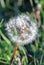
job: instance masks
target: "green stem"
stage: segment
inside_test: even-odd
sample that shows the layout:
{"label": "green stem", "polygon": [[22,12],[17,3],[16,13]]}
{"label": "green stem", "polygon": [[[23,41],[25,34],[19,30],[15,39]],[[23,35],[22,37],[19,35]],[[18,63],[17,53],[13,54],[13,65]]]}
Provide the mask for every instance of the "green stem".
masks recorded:
{"label": "green stem", "polygon": [[0,34],[5,41],[9,44],[11,43],[3,33],[0,29]]}
{"label": "green stem", "polygon": [[0,63],[6,64],[10,64],[8,62],[0,61]]}

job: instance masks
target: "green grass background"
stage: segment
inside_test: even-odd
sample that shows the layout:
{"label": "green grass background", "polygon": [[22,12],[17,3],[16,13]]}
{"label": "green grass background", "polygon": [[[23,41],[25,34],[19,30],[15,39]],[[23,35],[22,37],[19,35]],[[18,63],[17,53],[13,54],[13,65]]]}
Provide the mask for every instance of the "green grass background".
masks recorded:
{"label": "green grass background", "polygon": [[[17,2],[16,4],[17,0],[16,1],[14,0],[7,0],[3,1],[5,0],[0,0],[0,65],[9,65],[9,61],[10,61],[13,50],[14,46],[14,43],[8,38],[7,31],[5,31],[4,23],[8,21],[10,17],[11,18],[12,16],[16,16],[18,13],[22,13],[23,12],[19,10],[17,6]],[[20,54],[21,60],[22,65],[44,65],[44,0],[35,0],[35,2],[40,3],[42,6],[40,14],[41,20],[41,26],[39,27],[39,31],[37,37],[37,39],[33,42],[30,44],[23,46],[19,46],[17,50],[16,55],[18,54],[19,56]],[[17,65],[17,58],[14,58],[13,65]],[[23,4],[24,9],[25,7],[25,5]],[[27,12],[29,13],[30,12],[26,11]],[[24,0],[23,2],[25,2]],[[13,6],[13,4],[14,4],[14,5]],[[20,6],[20,8],[21,8],[21,7]],[[25,10],[24,11],[25,13]],[[30,14],[30,15],[31,15],[32,14]]]}

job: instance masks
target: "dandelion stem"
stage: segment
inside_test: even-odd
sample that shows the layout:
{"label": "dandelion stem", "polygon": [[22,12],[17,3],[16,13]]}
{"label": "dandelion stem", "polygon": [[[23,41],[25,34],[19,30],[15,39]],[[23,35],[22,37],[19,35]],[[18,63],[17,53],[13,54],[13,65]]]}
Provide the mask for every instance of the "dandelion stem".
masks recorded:
{"label": "dandelion stem", "polygon": [[15,55],[16,55],[16,51],[18,47],[18,44],[16,42],[16,46],[14,48],[11,60],[10,59],[10,64],[8,65],[12,65],[13,60]]}

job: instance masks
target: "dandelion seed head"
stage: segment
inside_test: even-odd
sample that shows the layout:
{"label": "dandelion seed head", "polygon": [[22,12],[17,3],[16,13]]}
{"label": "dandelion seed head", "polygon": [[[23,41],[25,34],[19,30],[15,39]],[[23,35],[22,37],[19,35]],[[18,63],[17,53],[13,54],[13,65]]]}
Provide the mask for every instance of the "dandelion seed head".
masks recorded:
{"label": "dandelion seed head", "polygon": [[[22,45],[30,43],[34,40],[35,40],[38,30],[37,28],[37,24],[31,20],[30,21],[30,17],[25,14],[20,14],[22,15],[18,15],[15,19],[15,17],[11,19],[10,19],[8,23],[6,23],[6,29],[8,33],[8,35],[14,43],[15,42],[16,42],[20,45]],[[15,36],[15,31],[17,34]]]}

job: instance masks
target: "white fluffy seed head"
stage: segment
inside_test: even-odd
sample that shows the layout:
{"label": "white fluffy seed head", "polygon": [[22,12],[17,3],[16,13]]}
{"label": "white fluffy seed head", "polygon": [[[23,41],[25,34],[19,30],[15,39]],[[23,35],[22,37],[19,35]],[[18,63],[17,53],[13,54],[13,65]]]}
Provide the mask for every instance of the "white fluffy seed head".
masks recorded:
{"label": "white fluffy seed head", "polygon": [[[22,14],[20,15],[15,18],[15,17],[11,19],[10,19],[8,23],[6,23],[6,29],[8,33],[9,36],[13,42],[17,42],[18,44],[23,45],[30,43],[34,40],[35,40],[37,33],[38,32],[36,23],[29,19],[31,18],[25,14]],[[15,35],[15,33],[16,33],[16,34]]]}

